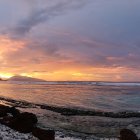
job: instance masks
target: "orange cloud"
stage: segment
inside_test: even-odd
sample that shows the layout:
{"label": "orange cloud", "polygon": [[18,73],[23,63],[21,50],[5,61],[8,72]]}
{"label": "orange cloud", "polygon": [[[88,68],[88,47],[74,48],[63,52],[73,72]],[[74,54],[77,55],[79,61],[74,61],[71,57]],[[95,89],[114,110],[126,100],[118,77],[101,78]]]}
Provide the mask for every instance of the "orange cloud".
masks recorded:
{"label": "orange cloud", "polygon": [[[11,77],[12,76],[16,74],[19,74],[25,76],[29,76],[43,79],[53,81],[57,80],[58,81],[75,80],[82,81],[129,81],[134,81],[138,80],[138,77],[140,77],[140,72],[136,69],[131,69],[127,67],[123,66],[109,65],[111,66],[103,66],[103,64],[97,65],[97,63],[94,64],[94,59],[92,64],[89,63],[84,60],[84,56],[82,60],[80,56],[79,56],[71,52],[70,55],[74,57],[67,57],[67,55],[63,51],[63,53],[58,49],[46,43],[46,42],[42,43],[36,42],[38,43],[33,43],[32,41],[28,41],[16,39],[12,39],[6,36],[0,36],[0,60],[1,64],[0,71],[0,77],[5,78]],[[107,57],[106,60],[110,62],[114,62],[118,61],[118,57]],[[135,77],[134,75],[133,73],[135,73]],[[90,43],[90,41],[87,42]]]}
{"label": "orange cloud", "polygon": [[10,52],[14,52],[24,47],[25,46],[25,42],[21,41],[14,40],[9,38],[6,36],[0,36],[0,59],[3,59],[5,57],[3,56]]}

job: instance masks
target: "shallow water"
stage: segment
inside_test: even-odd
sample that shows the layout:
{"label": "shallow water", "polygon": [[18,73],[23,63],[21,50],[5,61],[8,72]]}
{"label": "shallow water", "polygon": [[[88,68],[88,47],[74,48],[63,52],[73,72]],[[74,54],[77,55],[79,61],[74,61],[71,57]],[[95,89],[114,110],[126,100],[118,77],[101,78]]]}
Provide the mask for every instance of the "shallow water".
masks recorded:
{"label": "shallow water", "polygon": [[29,102],[43,104],[60,106],[71,107],[89,109],[94,109],[106,111],[120,111],[124,110],[135,111],[140,111],[140,86],[131,85],[127,84],[126,85],[122,84],[115,86],[117,85],[108,85],[110,84],[100,85],[92,84],[88,82],[69,82],[71,83],[65,82],[50,82],[52,83],[47,82],[42,84],[40,83],[22,83],[17,82],[11,83],[5,82],[1,82],[0,85],[0,96],[2,97],[11,98],[17,100],[24,100]]}

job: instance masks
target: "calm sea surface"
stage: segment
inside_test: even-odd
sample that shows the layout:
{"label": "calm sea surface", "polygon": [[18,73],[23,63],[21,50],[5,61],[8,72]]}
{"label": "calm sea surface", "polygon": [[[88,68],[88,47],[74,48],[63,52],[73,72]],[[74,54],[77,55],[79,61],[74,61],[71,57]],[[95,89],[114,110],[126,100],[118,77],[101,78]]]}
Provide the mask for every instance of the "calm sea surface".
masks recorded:
{"label": "calm sea surface", "polygon": [[135,111],[140,111],[140,85],[135,83],[131,84],[125,83],[127,84],[105,84],[107,83],[101,84],[85,82],[60,82],[62,83],[56,82],[36,83],[26,83],[12,82],[14,83],[1,82],[0,85],[0,97],[4,97],[17,100],[22,100],[34,103],[35,103],[60,106],[71,107],[81,108],[88,109],[96,109],[106,111],[122,111],[126,110]]}

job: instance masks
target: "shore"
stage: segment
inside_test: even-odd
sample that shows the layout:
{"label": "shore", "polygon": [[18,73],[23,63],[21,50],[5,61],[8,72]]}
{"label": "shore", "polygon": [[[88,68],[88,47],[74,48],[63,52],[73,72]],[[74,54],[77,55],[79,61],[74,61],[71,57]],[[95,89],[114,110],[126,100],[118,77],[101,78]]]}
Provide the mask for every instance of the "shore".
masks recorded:
{"label": "shore", "polygon": [[26,134],[20,133],[12,129],[11,129],[8,127],[4,125],[0,124],[0,139],[3,140],[39,140],[31,134],[32,133]]}
{"label": "shore", "polygon": [[[10,127],[8,127],[4,125],[0,124],[0,139],[3,140],[39,140],[39,139],[35,137],[30,133],[26,134],[22,133],[19,133],[19,132],[9,128]],[[55,139],[56,140],[81,140],[79,139],[68,137],[63,137],[61,133],[58,133],[60,134],[56,136]]]}
{"label": "shore", "polygon": [[31,108],[27,110],[30,112],[36,112],[38,111],[37,115],[39,120],[38,125],[45,128],[53,128],[54,130],[63,132],[63,135],[66,136],[72,136],[76,138],[84,139],[88,140],[89,139],[98,140],[102,138],[115,138],[117,139],[120,135],[120,130],[126,128],[131,130],[136,133],[139,138],[140,136],[140,118],[112,118],[108,117],[90,116],[64,116],[58,113],[46,110],[40,110],[39,110],[35,108]]}
{"label": "shore", "polygon": [[[0,124],[0,139],[3,140],[39,140],[39,139],[35,137],[30,133],[27,134],[21,133],[10,128],[4,125]],[[79,139],[68,137],[62,137],[62,134],[59,134],[59,136],[57,136],[56,135],[55,140],[81,140]]]}
{"label": "shore", "polygon": [[[83,110],[81,115],[79,114],[73,114],[69,112],[68,111],[74,111],[71,109],[67,109],[67,111],[64,108],[56,107],[47,106],[46,108],[46,105],[39,105],[26,102],[22,101],[17,101],[9,99],[1,98],[1,103],[4,104],[11,106],[16,106],[16,108],[22,112],[24,112],[35,113],[38,119],[38,121],[37,126],[42,128],[45,129],[51,129],[55,130],[56,136],[55,134],[55,139],[58,140],[81,140],[83,139],[88,140],[92,140],[109,139],[109,138],[118,140],[118,138],[120,135],[120,130],[125,128],[132,130],[140,139],[140,121],[139,112],[133,112],[135,113],[130,112],[122,113],[114,113],[112,117],[112,113],[106,113],[98,111],[94,112],[93,110],[91,114],[83,114],[86,112]],[[110,116],[104,116],[101,114],[107,114]],[[81,113],[82,112],[78,111],[77,112]],[[76,112],[75,108],[74,113]]]}

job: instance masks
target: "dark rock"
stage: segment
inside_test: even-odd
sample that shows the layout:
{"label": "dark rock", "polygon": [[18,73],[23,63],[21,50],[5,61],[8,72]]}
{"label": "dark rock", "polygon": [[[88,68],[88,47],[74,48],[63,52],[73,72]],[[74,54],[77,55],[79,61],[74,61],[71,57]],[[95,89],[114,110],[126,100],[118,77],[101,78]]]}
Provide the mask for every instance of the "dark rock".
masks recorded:
{"label": "dark rock", "polygon": [[32,132],[33,135],[41,140],[55,140],[55,131],[53,130],[46,130],[39,128],[35,127]]}
{"label": "dark rock", "polygon": [[10,121],[12,122],[9,122],[9,125],[11,128],[23,133],[27,133],[31,132],[33,128],[37,122],[37,118],[35,114],[34,116],[34,114],[25,112],[26,113],[22,113],[17,116],[17,117]]}
{"label": "dark rock", "polygon": [[9,109],[10,107],[3,105],[0,104],[0,117],[8,116],[7,115],[7,114],[9,111]]}
{"label": "dark rock", "polygon": [[8,111],[10,107],[8,106],[7,106],[0,104],[0,110],[7,110]]}
{"label": "dark rock", "polygon": [[8,116],[7,115],[7,111],[5,110],[1,110],[0,108],[0,117]]}
{"label": "dark rock", "polygon": [[36,115],[32,113],[24,112],[25,113],[21,113],[18,118],[23,120],[24,121],[29,121],[35,124],[38,122]]}
{"label": "dark rock", "polygon": [[9,109],[9,113],[11,113],[14,117],[18,117],[16,116],[20,115],[20,111],[14,107],[12,107]]}
{"label": "dark rock", "polygon": [[[20,111],[14,107],[10,107],[2,105],[0,105],[0,123],[10,127],[11,128],[23,133],[27,133],[32,132],[32,131],[38,120],[37,119],[36,115],[32,114],[34,113],[23,112],[25,113],[20,113]],[[8,113],[11,113],[12,115],[13,116],[8,116]]]}
{"label": "dark rock", "polygon": [[6,116],[0,119],[0,123],[6,125],[6,126],[10,126],[10,123],[14,121],[14,118],[10,116]]}
{"label": "dark rock", "polygon": [[132,131],[128,129],[122,129],[120,132],[120,140],[138,140],[138,139],[135,133]]}

